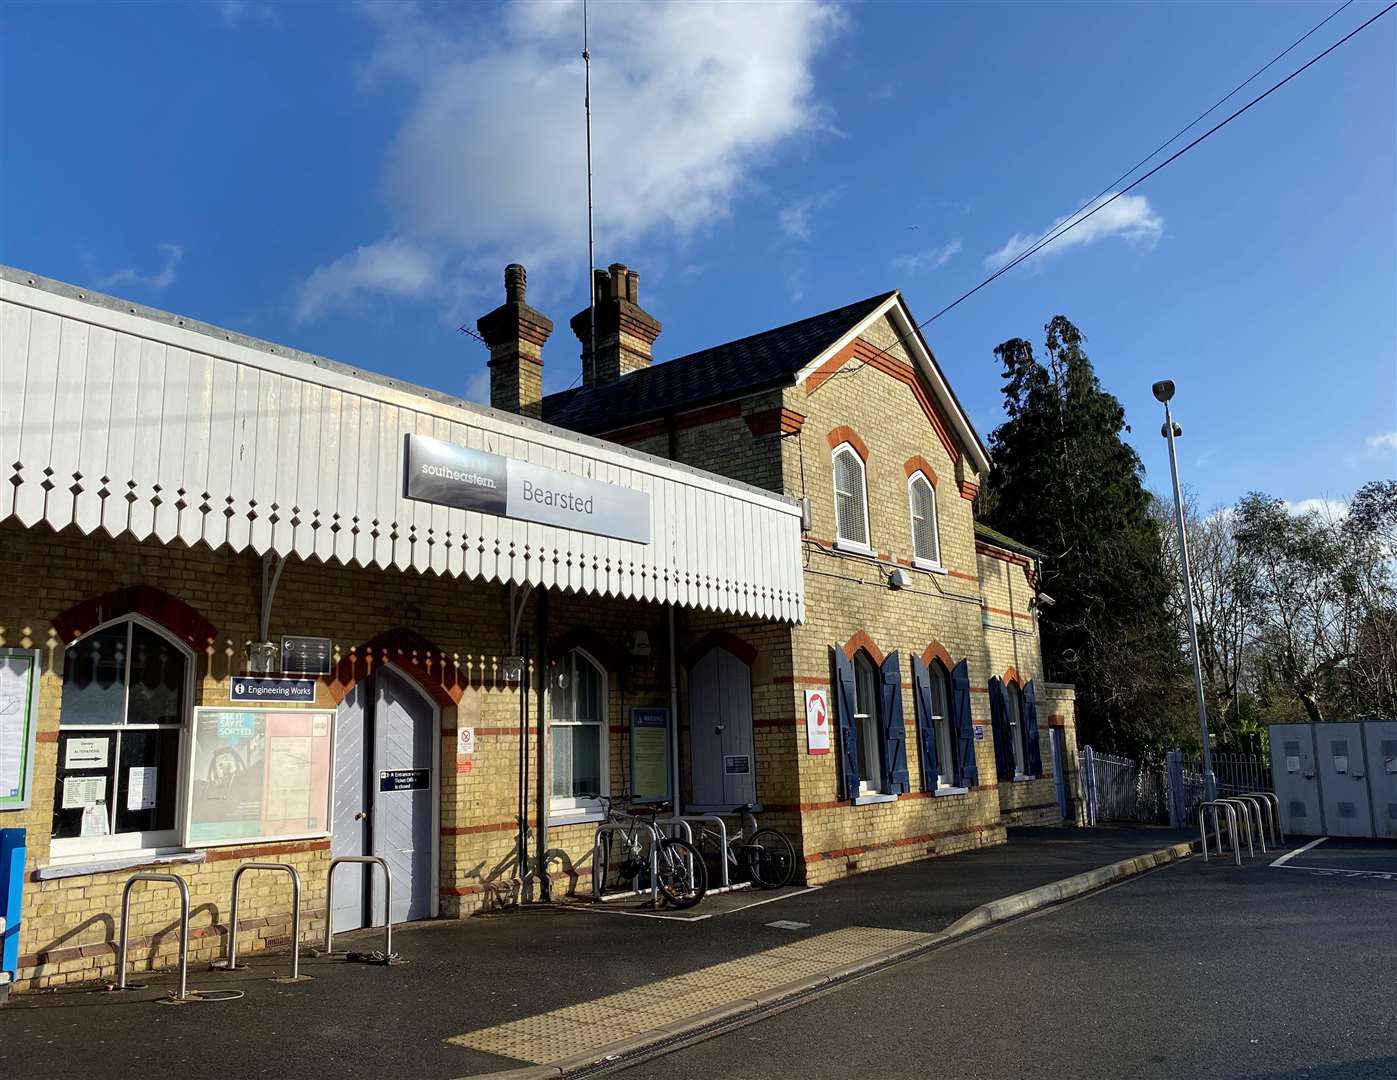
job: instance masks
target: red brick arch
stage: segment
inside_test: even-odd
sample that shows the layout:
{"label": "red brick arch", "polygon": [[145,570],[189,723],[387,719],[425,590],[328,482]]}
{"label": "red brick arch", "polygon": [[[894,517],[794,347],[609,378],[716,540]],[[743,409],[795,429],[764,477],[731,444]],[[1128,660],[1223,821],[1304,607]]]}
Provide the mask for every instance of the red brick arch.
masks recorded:
{"label": "red brick arch", "polygon": [[691,668],[696,664],[710,651],[715,648],[722,648],[750,667],[754,664],[757,658],[757,649],[743,639],[725,630],[713,630],[703,635],[686,650],[682,661],[686,668]]}
{"label": "red brick arch", "polygon": [[1015,684],[1022,690],[1026,684],[1025,681],[1017,670],[1015,666],[1011,665],[1005,670],[1001,680],[1006,684]]}
{"label": "red brick arch", "polygon": [[177,597],[153,586],[138,583],[81,602],[53,617],[52,626],[64,643],[68,644],[101,625],[126,616],[139,615],[162,627],[197,651],[203,651],[217,638],[218,628],[194,608]]}
{"label": "red brick arch", "polygon": [[839,425],[830,431],[827,436],[828,445],[832,449],[847,442],[864,462],[868,462],[869,452],[867,445],[857,433],[850,427],[846,425]]}
{"label": "red brick arch", "polygon": [[922,472],[934,487],[938,486],[938,478],[937,474],[929,462],[922,455],[918,454],[908,459],[903,466],[905,474],[909,480],[917,471]]}
{"label": "red brick arch", "polygon": [[410,676],[438,706],[448,707],[456,705],[470,684],[469,677],[450,656],[416,631],[405,628],[396,628],[378,635],[350,651],[325,679],[335,703],[340,702],[357,683],[370,676],[377,667],[391,664]]}
{"label": "red brick arch", "polygon": [[591,627],[574,627],[549,643],[548,652],[550,662],[555,662],[573,649],[580,649],[587,653],[600,665],[609,672],[621,672],[627,658],[623,651]]}
{"label": "red brick arch", "polygon": [[940,661],[948,674],[954,670],[955,665],[945,647],[938,642],[934,641],[927,646],[922,655],[923,662],[929,666],[934,659]]}
{"label": "red brick arch", "polygon": [[866,631],[859,629],[842,647],[842,651],[851,661],[856,653],[861,649],[867,652],[877,666],[881,667],[885,660],[885,655],[876,643]]}

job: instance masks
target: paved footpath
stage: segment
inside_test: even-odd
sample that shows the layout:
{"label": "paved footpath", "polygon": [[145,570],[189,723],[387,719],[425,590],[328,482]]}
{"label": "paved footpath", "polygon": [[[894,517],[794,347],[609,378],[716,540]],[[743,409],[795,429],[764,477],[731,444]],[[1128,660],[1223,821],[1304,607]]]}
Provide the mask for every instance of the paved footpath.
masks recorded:
{"label": "paved footpath", "polygon": [[[636,917],[588,905],[528,908],[467,919],[415,924],[394,930],[394,946],[406,962],[386,968],[347,963],[341,955],[302,958],[301,971],[313,978],[291,986],[271,979],[286,974],[286,956],[256,956],[246,973],[190,971],[191,989],[242,989],[239,1001],[156,1005],[173,981],[168,976],[149,976],[150,990],[119,995],[74,991],[18,996],[0,1010],[0,1075],[84,1078],[173,1074],[185,1077],[467,1077],[553,1060],[702,1014],[719,1006],[927,940],[981,904],[1177,843],[1181,836],[1161,829],[1011,829],[1009,845],[897,867],[741,909],[744,897],[769,901],[771,894],[736,894],[706,902],[698,911],[740,908],[705,920]],[[381,931],[337,936],[337,948],[377,948]]]}

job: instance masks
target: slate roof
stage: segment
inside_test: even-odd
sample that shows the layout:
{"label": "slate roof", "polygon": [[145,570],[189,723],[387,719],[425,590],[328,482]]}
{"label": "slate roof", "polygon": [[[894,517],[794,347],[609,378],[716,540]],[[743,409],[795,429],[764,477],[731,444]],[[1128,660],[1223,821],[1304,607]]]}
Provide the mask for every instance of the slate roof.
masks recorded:
{"label": "slate roof", "polygon": [[542,401],[543,421],[590,435],[654,418],[676,408],[690,408],[793,382],[796,373],[895,294],[888,291],[858,302],[773,329],[635,371],[614,382],[591,388],[581,387],[546,396]]}
{"label": "slate roof", "polygon": [[1042,559],[1049,558],[1046,554],[1011,538],[977,521],[974,527],[976,537],[986,542],[1029,557]]}

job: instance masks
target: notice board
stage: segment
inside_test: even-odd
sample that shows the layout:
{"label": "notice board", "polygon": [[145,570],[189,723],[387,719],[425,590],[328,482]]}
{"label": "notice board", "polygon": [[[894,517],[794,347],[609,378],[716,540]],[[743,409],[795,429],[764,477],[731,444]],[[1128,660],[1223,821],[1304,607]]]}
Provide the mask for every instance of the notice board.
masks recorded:
{"label": "notice board", "polygon": [[671,801],[670,773],[671,769],[669,710],[664,708],[636,708],[632,711],[630,731],[630,754],[632,801],[638,803]]}
{"label": "notice board", "polygon": [[0,648],[0,811],[24,809],[30,806],[33,775],[37,724],[37,704],[40,651],[27,649]]}
{"label": "notice board", "polygon": [[185,843],[200,846],[325,836],[330,832],[333,710],[204,707],[195,709],[193,738],[189,740],[189,812]]}

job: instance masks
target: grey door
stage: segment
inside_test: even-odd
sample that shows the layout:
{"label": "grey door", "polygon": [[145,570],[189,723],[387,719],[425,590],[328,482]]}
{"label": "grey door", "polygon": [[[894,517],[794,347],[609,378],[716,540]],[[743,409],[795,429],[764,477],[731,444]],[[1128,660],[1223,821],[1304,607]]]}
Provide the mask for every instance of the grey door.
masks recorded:
{"label": "grey door", "polygon": [[[385,859],[393,876],[392,920],[396,922],[430,917],[432,892],[436,885],[432,827],[437,789],[433,755],[437,731],[436,714],[431,702],[399,673],[386,667],[353,688],[340,705],[336,727],[334,818],[332,855],[373,855]],[[339,931],[383,924],[382,874],[375,866],[342,866],[336,872],[332,927]]]}
{"label": "grey door", "polygon": [[1397,839],[1397,721],[1368,721],[1363,725],[1367,756],[1367,770],[1372,798],[1376,836]]}
{"label": "grey door", "polygon": [[1322,805],[1315,750],[1313,725],[1308,724],[1277,724],[1269,726],[1269,739],[1273,788],[1278,800],[1284,832],[1288,834],[1319,836],[1325,835]]}
{"label": "grey door", "polygon": [[1054,775],[1056,797],[1061,819],[1067,820],[1069,813],[1067,787],[1065,741],[1065,734],[1062,728],[1054,727],[1050,729],[1052,766]]}
{"label": "grey door", "polygon": [[691,669],[689,681],[689,719],[692,784],[692,804],[695,808],[726,809],[756,801],[755,761],[753,739],[750,668],[726,649],[713,648]]}
{"label": "grey door", "polygon": [[1369,796],[1362,725],[1354,723],[1320,723],[1314,725],[1321,794],[1323,799],[1325,832],[1332,836],[1369,837],[1373,835],[1372,811]]}

